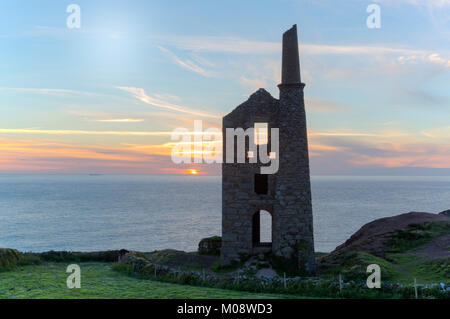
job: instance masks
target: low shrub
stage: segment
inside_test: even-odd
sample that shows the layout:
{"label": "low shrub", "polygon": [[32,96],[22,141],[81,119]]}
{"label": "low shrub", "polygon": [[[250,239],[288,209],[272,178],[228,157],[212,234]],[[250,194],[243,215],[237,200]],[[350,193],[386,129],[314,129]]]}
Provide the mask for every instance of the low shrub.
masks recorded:
{"label": "low shrub", "polygon": [[392,232],[390,241],[391,247],[392,252],[406,252],[419,247],[429,242],[433,238],[442,235],[446,234],[450,234],[450,223],[446,222],[428,222],[421,224],[413,224],[409,225],[408,229],[404,230],[399,230]]}
{"label": "low shrub", "polygon": [[119,260],[119,258],[129,252],[126,250],[109,250],[111,251],[87,252],[81,252],[59,251],[53,251],[45,252],[40,254],[40,258],[44,261],[51,262],[115,262]]}
{"label": "low shrub", "polygon": [[40,254],[32,253],[21,253],[20,256],[18,263],[19,266],[36,265],[42,264],[42,260],[39,255]]}
{"label": "low shrub", "polygon": [[20,254],[17,250],[4,248],[0,248],[0,271],[6,271],[10,270],[14,267],[16,266],[20,259]]}
{"label": "low shrub", "polygon": [[[172,249],[167,249],[163,250],[160,250],[152,252],[150,258],[151,261],[156,264],[167,264],[174,261],[177,258],[181,255],[186,254],[184,251],[180,251]],[[137,256],[143,258],[145,258],[145,256],[141,256],[134,254]]]}
{"label": "low shrub", "polygon": [[127,275],[131,275],[134,273],[133,266],[131,265],[118,262],[116,262],[111,264],[111,268],[114,270],[122,273],[126,273]]}
{"label": "low shrub", "polygon": [[[177,271],[164,266],[157,266],[146,260],[129,254],[124,257],[120,263],[113,265],[113,269],[137,277],[171,283],[243,291],[255,293],[267,293],[286,294],[322,298],[414,298],[415,294],[413,287],[403,286],[399,284],[382,284],[381,289],[369,289],[366,285],[366,281],[343,276],[343,281],[340,286],[337,276],[333,278],[311,277],[300,277],[288,278],[285,286],[282,278],[270,278],[260,279],[243,275],[234,277],[229,276],[219,277],[212,275],[205,275],[199,272]],[[420,298],[450,298],[450,286],[447,284],[444,290],[438,286],[428,287],[420,287]],[[381,262],[370,254],[364,255],[359,254],[358,258],[366,262]],[[155,266],[157,271],[155,276]]]}

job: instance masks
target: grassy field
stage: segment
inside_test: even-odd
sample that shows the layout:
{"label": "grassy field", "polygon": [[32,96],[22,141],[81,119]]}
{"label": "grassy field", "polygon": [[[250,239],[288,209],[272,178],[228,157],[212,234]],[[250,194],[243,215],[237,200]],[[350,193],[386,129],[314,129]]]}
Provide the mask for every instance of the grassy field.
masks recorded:
{"label": "grassy field", "polygon": [[236,291],[172,284],[134,278],[111,270],[110,264],[104,263],[80,263],[81,271],[81,289],[68,289],[66,285],[67,274],[66,269],[68,264],[62,263],[50,263],[40,265],[22,266],[10,271],[0,273],[0,298],[127,298],[246,298],[287,298],[295,296],[268,294],[255,294]]}
{"label": "grassy field", "polygon": [[448,282],[450,274],[450,260],[446,259],[425,262],[426,256],[422,255],[404,253],[402,254],[387,254],[387,258],[392,262],[392,266],[396,268],[396,273],[391,280],[397,282],[407,285],[413,285],[413,278],[416,278],[418,283],[423,284],[428,284],[444,282]]}

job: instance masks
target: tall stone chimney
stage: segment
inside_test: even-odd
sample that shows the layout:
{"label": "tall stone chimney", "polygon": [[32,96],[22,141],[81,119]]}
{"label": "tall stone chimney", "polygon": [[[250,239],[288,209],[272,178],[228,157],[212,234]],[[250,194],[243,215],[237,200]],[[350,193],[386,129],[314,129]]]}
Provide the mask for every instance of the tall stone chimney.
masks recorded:
{"label": "tall stone chimney", "polygon": [[300,75],[299,53],[298,48],[297,29],[295,24],[291,29],[287,31],[283,34],[282,63],[282,84],[301,84]]}
{"label": "tall stone chimney", "polygon": [[313,227],[309,162],[306,118],[303,91],[305,84],[301,83],[298,42],[296,24],[283,34],[282,73],[282,82],[279,86],[280,91],[279,110],[278,116],[280,155],[280,164],[277,176],[275,210],[278,214],[274,227],[281,230],[283,235],[273,239],[273,249],[276,254],[288,258],[297,257],[299,267],[310,273],[315,271]]}

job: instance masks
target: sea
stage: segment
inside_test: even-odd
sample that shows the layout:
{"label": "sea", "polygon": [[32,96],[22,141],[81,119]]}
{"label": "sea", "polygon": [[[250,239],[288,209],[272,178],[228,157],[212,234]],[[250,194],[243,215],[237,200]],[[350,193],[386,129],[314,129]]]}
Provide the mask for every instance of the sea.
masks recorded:
{"label": "sea", "polygon": [[[150,251],[169,248],[194,252],[202,238],[221,234],[221,176],[189,175],[0,175],[0,247],[36,252],[53,250],[88,251],[116,249],[126,249],[142,251]],[[450,176],[312,176],[312,189],[315,249],[321,252],[330,252],[365,224],[376,219],[414,211],[436,213],[450,208]]]}

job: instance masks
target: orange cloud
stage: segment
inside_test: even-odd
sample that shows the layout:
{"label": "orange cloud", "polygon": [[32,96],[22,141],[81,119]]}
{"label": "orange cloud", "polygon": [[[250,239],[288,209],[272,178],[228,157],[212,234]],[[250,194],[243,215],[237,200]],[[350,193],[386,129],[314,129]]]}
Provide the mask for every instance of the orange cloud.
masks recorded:
{"label": "orange cloud", "polygon": [[[105,168],[110,168],[109,172],[117,173],[125,170],[125,173],[169,173],[169,171],[185,174],[185,165],[175,165],[170,158],[172,148],[177,142],[170,142],[162,144],[135,144],[123,143],[117,146],[82,145],[53,142],[30,140],[19,140],[0,138],[0,152],[2,156],[0,162],[0,171],[78,171],[94,169],[104,171]],[[216,167],[202,168],[202,172],[217,172]],[[192,151],[192,158],[201,157],[202,155]]]}
{"label": "orange cloud", "polygon": [[356,165],[363,166],[370,166],[393,167],[418,167],[441,168],[450,168],[449,160],[450,156],[449,154],[434,154],[430,155],[411,155],[388,157],[374,157],[362,156],[358,159],[349,160],[350,162]]}
{"label": "orange cloud", "polygon": [[[221,140],[212,141],[188,142],[167,141],[158,143],[135,143],[117,141],[116,145],[82,145],[73,143],[59,142],[52,140],[43,140],[41,136],[31,139],[0,138],[0,171],[51,171],[78,172],[105,171],[115,173],[185,173],[186,165],[177,165],[172,162],[171,157],[172,149],[183,144],[188,146],[188,154],[193,158],[200,158],[209,153],[202,148],[215,144],[217,152],[221,153]],[[311,132],[309,146],[312,165],[330,168],[351,167],[415,167],[450,168],[450,144],[442,143],[438,140],[428,138],[422,135],[414,136],[399,132],[377,132],[373,133],[357,132]],[[196,164],[195,168],[207,173],[212,172],[217,174],[219,165]],[[43,130],[24,130],[31,134],[42,134]],[[168,132],[162,132],[160,136],[169,138]],[[202,150],[194,149],[200,142]],[[86,135],[91,131],[76,131]],[[20,129],[11,132],[18,133],[25,131]],[[68,131],[63,131],[62,135],[69,135]],[[202,134],[200,131],[187,134]],[[62,132],[58,131],[54,135],[58,135]]]}

